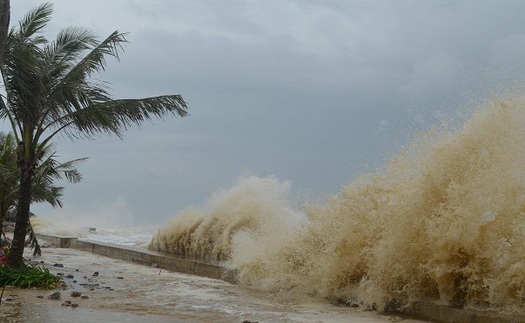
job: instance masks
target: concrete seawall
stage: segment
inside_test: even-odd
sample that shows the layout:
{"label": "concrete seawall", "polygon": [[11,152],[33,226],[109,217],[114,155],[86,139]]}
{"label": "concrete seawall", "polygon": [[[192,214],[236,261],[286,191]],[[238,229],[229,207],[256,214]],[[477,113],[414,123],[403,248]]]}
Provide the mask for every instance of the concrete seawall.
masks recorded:
{"label": "concrete seawall", "polygon": [[81,240],[73,237],[55,236],[46,235],[37,233],[36,236],[40,241],[44,241],[55,247],[76,249],[112,258],[155,267],[163,269],[195,275],[224,280],[233,284],[237,283],[237,272],[226,269],[218,263],[212,263],[191,259],[180,258],[169,254],[157,252],[136,248],[95,241]]}
{"label": "concrete seawall", "polygon": [[[168,270],[223,280],[233,284],[237,284],[237,272],[225,268],[219,263],[211,263],[198,260],[181,258],[168,254],[130,247],[95,241],[82,240],[72,237],[51,236],[37,233],[37,238],[48,243],[53,246],[63,248],[72,248],[112,258],[160,268]],[[457,323],[525,323],[525,317],[503,315],[488,311],[481,311],[455,308],[448,306],[439,305],[429,302],[416,302],[411,306],[404,309],[401,313],[417,318],[434,322]]]}

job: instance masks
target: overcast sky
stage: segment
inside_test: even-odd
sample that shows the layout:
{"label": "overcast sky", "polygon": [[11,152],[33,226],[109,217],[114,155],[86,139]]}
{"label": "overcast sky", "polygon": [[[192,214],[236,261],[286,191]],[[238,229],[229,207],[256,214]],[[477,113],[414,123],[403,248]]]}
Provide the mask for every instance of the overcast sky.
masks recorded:
{"label": "overcast sky", "polygon": [[[89,160],[81,166],[83,183],[67,186],[63,213],[96,218],[112,216],[120,221],[139,224],[166,222],[188,205],[201,205],[215,190],[231,187],[241,175],[273,176],[290,182],[300,200],[318,200],[325,195],[338,193],[340,187],[360,174],[383,164],[417,133],[444,120],[454,122],[467,108],[508,88],[521,90],[525,73],[525,1],[295,1],[103,0],[80,1],[56,0],[54,17],[48,29],[51,39],[59,29],[69,26],[88,27],[103,38],[115,30],[129,32],[126,50],[120,62],[110,61],[107,72],[97,77],[112,82],[114,97],[141,97],[164,94],[182,94],[189,104],[191,116],[183,119],[169,118],[129,130],[124,140],[106,137],[72,143],[63,138],[57,141],[58,155],[64,160],[87,156]],[[12,25],[41,1],[12,0]],[[32,207],[37,214],[45,215],[54,212],[50,207]]]}

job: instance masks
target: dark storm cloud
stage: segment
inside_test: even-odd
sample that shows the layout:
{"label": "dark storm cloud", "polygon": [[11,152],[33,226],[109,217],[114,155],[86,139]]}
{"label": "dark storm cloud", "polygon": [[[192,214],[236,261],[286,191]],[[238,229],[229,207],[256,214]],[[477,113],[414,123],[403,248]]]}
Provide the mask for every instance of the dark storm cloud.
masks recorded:
{"label": "dark storm cloud", "polygon": [[[337,192],[340,186],[362,171],[363,165],[380,166],[418,131],[444,119],[453,118],[459,106],[471,100],[480,100],[511,83],[519,85],[525,71],[525,22],[521,15],[525,8],[525,2],[431,1],[170,1],[122,0],[81,2],[56,0],[52,32],[69,25],[85,26],[104,36],[116,29],[130,32],[128,45],[120,63],[111,62],[103,78],[112,82],[116,97],[137,97],[168,93],[181,93],[190,104],[191,117],[181,120],[169,119],[129,131],[124,141],[104,137],[92,142],[59,142],[59,153],[65,158],[91,156],[83,167],[84,183],[68,187],[66,202],[72,212],[118,201],[128,203],[130,212],[140,221],[148,217],[163,221],[188,204],[198,204],[219,187],[228,187],[244,171],[259,175],[273,174],[316,196]],[[13,3],[13,20],[40,2],[27,0]]]}

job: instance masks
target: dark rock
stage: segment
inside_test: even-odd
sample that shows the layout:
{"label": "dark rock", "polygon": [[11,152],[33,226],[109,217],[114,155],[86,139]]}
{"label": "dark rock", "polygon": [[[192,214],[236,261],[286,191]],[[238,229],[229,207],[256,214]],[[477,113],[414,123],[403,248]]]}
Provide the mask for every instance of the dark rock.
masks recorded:
{"label": "dark rock", "polygon": [[52,266],[57,267],[64,267],[64,265],[59,263],[56,263]]}
{"label": "dark rock", "polygon": [[65,278],[70,278],[71,279],[75,277],[71,274],[69,274],[65,276],[67,277]]}
{"label": "dark rock", "polygon": [[73,308],[75,308],[79,306],[78,304],[74,303],[72,303],[71,306]]}
{"label": "dark rock", "polygon": [[93,275],[95,277],[99,275],[99,274],[98,270],[97,272],[94,272]]}
{"label": "dark rock", "polygon": [[59,272],[55,274],[58,276],[62,276],[65,274],[63,273]]}
{"label": "dark rock", "polygon": [[61,293],[58,291],[53,291],[48,297],[49,299],[60,300],[61,296]]}
{"label": "dark rock", "polygon": [[89,297],[85,295],[82,295],[81,298],[84,299],[89,299]]}
{"label": "dark rock", "polygon": [[38,295],[37,298],[42,299],[45,297],[41,295]]}
{"label": "dark rock", "polygon": [[125,278],[121,276],[117,276],[117,279],[123,279]]}
{"label": "dark rock", "polygon": [[72,297],[79,297],[81,296],[81,292],[75,291],[74,290],[71,294]]}
{"label": "dark rock", "polygon": [[71,301],[67,300],[69,301],[66,301],[60,305],[64,306],[71,306]]}

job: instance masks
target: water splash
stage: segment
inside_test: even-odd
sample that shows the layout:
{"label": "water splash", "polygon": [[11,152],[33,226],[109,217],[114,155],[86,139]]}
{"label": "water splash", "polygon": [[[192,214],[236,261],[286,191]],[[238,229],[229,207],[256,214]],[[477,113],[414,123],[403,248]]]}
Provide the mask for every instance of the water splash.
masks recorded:
{"label": "water splash", "polygon": [[221,191],[213,195],[204,208],[190,208],[185,210],[174,220],[156,234],[152,240],[150,248],[186,256],[203,258],[211,260],[224,260],[230,258],[234,244],[251,244],[250,239],[263,239],[267,236],[286,236],[288,232],[293,231],[300,221],[301,214],[291,207],[287,198],[291,186],[289,182],[281,182],[274,177],[262,178],[252,176],[241,178],[236,186],[228,190]]}
{"label": "water splash", "polygon": [[462,126],[454,130],[441,129],[431,131],[418,137],[411,146],[376,173],[366,175],[345,186],[338,195],[330,197],[325,205],[308,205],[304,207],[305,218],[297,214],[282,197],[283,184],[274,179],[249,178],[230,190],[215,196],[205,210],[188,210],[154,237],[151,244],[153,249],[218,259],[226,259],[240,272],[239,283],[266,291],[304,294],[382,309],[403,306],[417,300],[429,300],[467,307],[479,307],[525,315],[525,99],[517,98],[503,102],[494,102],[481,108]]}
{"label": "water splash", "polygon": [[30,220],[33,228],[36,233],[46,234],[60,236],[69,237],[73,237],[82,238],[87,236],[89,229],[84,227],[81,227],[77,225],[72,221],[69,222],[52,219],[41,217],[34,217]]}

